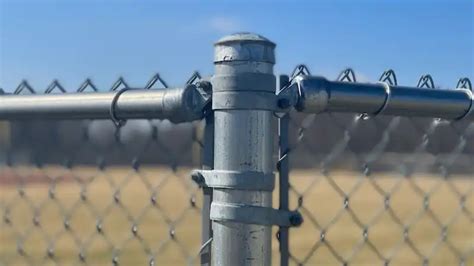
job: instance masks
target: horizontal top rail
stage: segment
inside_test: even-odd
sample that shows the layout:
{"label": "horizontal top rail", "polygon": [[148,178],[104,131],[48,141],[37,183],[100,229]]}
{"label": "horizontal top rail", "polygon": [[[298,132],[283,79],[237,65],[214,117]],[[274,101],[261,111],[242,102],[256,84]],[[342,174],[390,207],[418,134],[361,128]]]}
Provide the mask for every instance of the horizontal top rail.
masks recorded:
{"label": "horizontal top rail", "polygon": [[206,104],[210,100],[206,93],[194,85],[188,85],[184,88],[162,89],[124,89],[116,91],[103,92],[62,93],[40,94],[6,94],[0,95],[0,120],[47,119],[111,119],[115,121],[127,119],[167,119],[174,123],[187,122],[203,118],[203,111]]}
{"label": "horizontal top rail", "polygon": [[296,103],[296,109],[302,112],[311,113],[334,112],[351,112],[372,115],[388,115],[422,117],[432,117],[453,120],[467,119],[474,120],[474,99],[473,94],[470,90],[461,88],[451,90],[398,86],[394,86],[385,82],[371,83],[359,83],[335,81],[330,81],[322,77],[301,75],[295,78],[293,85],[289,89],[298,91]]}

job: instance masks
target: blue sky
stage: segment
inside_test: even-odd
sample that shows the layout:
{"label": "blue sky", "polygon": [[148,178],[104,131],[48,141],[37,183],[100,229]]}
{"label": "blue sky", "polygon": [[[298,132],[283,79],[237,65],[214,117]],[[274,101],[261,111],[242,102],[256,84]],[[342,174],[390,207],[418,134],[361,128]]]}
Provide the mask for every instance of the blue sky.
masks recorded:
{"label": "blue sky", "polygon": [[463,76],[474,77],[474,1],[451,0],[447,1],[278,1],[102,1],[97,0],[73,1],[0,0],[0,86],[10,92],[24,79],[28,79],[35,89],[44,90],[53,79],[57,78],[70,90],[75,90],[85,78],[90,77],[101,88],[106,89],[120,76],[124,76],[131,86],[142,87],[154,73],[159,72],[170,84],[181,85],[195,69],[204,74],[212,74],[212,43],[224,35],[239,31],[250,31],[260,33],[277,43],[277,73],[289,73],[296,64],[305,63],[316,73],[333,79],[344,67],[353,67],[362,79],[375,80],[387,68],[395,68],[401,84],[414,85],[421,74],[431,73],[437,85],[448,87],[454,86],[458,78]]}

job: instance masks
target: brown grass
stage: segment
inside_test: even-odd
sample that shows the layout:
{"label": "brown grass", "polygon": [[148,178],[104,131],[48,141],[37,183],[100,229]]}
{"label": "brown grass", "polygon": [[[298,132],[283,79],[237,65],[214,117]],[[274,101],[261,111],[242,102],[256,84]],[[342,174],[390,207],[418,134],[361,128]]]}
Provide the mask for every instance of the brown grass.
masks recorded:
{"label": "brown grass", "polygon": [[[143,168],[138,172],[125,168],[111,168],[104,171],[83,167],[70,170],[52,167],[41,169],[32,170],[27,168],[1,169],[0,176],[15,176],[19,182],[24,177],[35,176],[37,182],[24,181],[22,198],[17,186],[10,182],[0,185],[1,202],[0,209],[2,215],[7,212],[10,223],[0,222],[0,264],[14,265],[35,264],[55,264],[67,265],[79,263],[79,253],[82,248],[89,265],[110,265],[113,252],[110,243],[120,250],[119,262],[123,265],[142,265],[148,263],[149,255],[143,250],[147,248],[156,253],[156,265],[171,265],[196,264],[200,240],[200,213],[201,199],[200,192],[188,178],[189,169],[181,169],[176,172],[166,168]],[[350,259],[351,265],[381,265],[384,261],[366,244],[352,256],[353,248],[363,240],[362,231],[343,207],[344,200],[334,187],[338,187],[341,193],[348,193],[358,184],[356,190],[350,194],[349,209],[353,211],[362,224],[367,224],[377,213],[379,218],[369,226],[368,237],[383,257],[391,257],[395,247],[401,243],[401,248],[396,251],[392,259],[393,265],[419,265],[422,261],[403,241],[403,230],[384,207],[384,198],[369,179],[347,172],[333,172],[328,179],[317,172],[308,170],[292,172],[291,206],[296,209],[299,194],[303,193],[302,211],[305,216],[305,223],[299,228],[290,230],[291,254],[299,261],[303,261],[310,265],[337,265],[341,264],[331,252],[326,243],[336,251],[342,259]],[[433,245],[439,241],[442,232],[427,212],[423,211],[423,196],[416,192],[417,187],[426,192],[435,189],[429,200],[429,209],[443,223],[447,223],[454,215],[447,232],[448,242],[466,256],[466,265],[473,265],[474,229],[472,216],[460,210],[460,200],[452,188],[470,196],[466,198],[465,209],[472,214],[474,210],[474,197],[470,194],[473,188],[473,177],[456,177],[448,182],[426,175],[419,175],[411,180],[393,175],[375,175],[373,179],[383,191],[389,191],[395,186],[399,187],[391,194],[390,207],[403,223],[409,223],[420,213],[419,219],[410,226],[409,238],[422,254],[430,258],[430,265],[459,265],[458,257],[443,241],[433,252]],[[273,264],[278,265],[278,242],[273,240]],[[99,215],[102,221],[103,234],[98,234],[95,228]],[[132,233],[133,220],[138,218],[137,238]],[[120,187],[119,204],[114,203],[115,187]],[[320,242],[321,228],[327,229],[325,243]],[[54,247],[54,257],[49,258],[45,255],[48,247]],[[17,251],[17,243],[22,245],[26,255],[21,257]],[[81,200],[81,183],[88,184],[83,192],[87,200]],[[70,230],[65,230],[64,223],[65,216],[69,218]],[[39,226],[33,224],[36,211]],[[330,222],[338,213],[342,213],[336,221]],[[153,194],[156,198],[156,205],[152,205]],[[54,200],[50,196],[49,191],[54,191]],[[174,231],[174,238],[170,236],[170,229]],[[277,196],[275,192],[274,203],[276,208]]]}

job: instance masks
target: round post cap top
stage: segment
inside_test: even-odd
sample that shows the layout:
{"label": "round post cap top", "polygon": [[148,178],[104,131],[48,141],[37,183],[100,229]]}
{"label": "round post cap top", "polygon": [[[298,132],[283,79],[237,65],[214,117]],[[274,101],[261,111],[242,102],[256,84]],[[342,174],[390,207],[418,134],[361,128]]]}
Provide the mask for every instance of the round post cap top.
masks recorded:
{"label": "round post cap top", "polygon": [[238,32],[240,33],[236,33],[229,35],[225,36],[218,40],[215,44],[215,46],[222,45],[224,45],[228,43],[237,42],[255,42],[274,47],[277,45],[268,39],[258,34],[247,32]]}
{"label": "round post cap top", "polygon": [[238,33],[226,36],[215,43],[214,63],[235,62],[237,61],[242,62],[258,62],[274,64],[275,62],[275,44],[264,37],[260,35],[251,33]]}

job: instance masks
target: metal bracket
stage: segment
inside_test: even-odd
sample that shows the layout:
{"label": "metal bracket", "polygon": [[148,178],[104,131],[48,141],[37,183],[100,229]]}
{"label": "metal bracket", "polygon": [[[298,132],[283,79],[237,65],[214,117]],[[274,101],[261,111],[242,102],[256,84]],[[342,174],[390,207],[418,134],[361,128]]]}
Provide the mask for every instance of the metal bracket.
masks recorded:
{"label": "metal bracket", "polygon": [[273,209],[273,208],[248,205],[240,205],[216,202],[212,202],[211,207],[210,216],[211,220],[225,222],[233,222],[249,224],[266,225],[274,225],[284,227],[298,226],[302,224],[303,219],[300,213],[296,211],[289,211]]}
{"label": "metal bracket", "polygon": [[212,170],[196,170],[191,173],[192,178],[199,186],[204,187],[241,190],[266,191],[273,191],[274,187],[274,174],[272,173],[266,174],[261,172],[251,171],[242,172],[236,171]]}
{"label": "metal bracket", "polygon": [[195,88],[195,89],[199,95],[193,102],[195,107],[196,112],[199,112],[204,116],[208,113],[211,108],[212,98],[212,84],[208,81],[204,79],[196,83]]}
{"label": "metal bracket", "polygon": [[[247,205],[232,204],[217,202],[211,204],[210,216],[211,220],[218,221],[227,221],[250,224],[269,225],[274,225],[287,227],[292,226],[299,226],[303,221],[301,214],[295,211],[278,210],[273,208]],[[242,190],[263,191],[273,191],[274,187],[274,173],[266,174],[261,172],[251,171],[240,172],[238,171],[212,170],[194,170],[191,175],[193,180],[201,187],[206,187],[224,189]]]}
{"label": "metal bracket", "polygon": [[297,105],[299,97],[299,93],[297,85],[293,82],[289,84],[288,84],[276,93],[277,99],[277,110],[275,111],[282,112],[287,112],[289,111],[291,107],[295,107]]}

